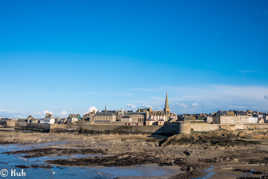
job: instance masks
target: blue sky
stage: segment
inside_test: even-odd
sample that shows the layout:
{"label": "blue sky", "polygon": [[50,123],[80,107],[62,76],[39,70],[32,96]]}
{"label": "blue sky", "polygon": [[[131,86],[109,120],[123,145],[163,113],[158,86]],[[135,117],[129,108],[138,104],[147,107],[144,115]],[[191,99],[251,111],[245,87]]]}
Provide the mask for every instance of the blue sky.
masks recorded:
{"label": "blue sky", "polygon": [[164,1],[152,0],[122,1],[50,0],[44,1],[14,0],[0,2],[0,113],[14,113],[42,115],[44,111],[50,111],[57,115],[63,115],[71,112],[86,113],[90,106],[95,106],[99,109],[103,109],[105,105],[113,109],[135,108],[142,105],[151,106],[159,110],[163,105],[165,92],[168,90],[172,112],[180,113],[211,112],[220,109],[256,109],[262,111],[268,111],[268,74],[267,70],[268,60],[268,2],[264,0],[218,0]]}

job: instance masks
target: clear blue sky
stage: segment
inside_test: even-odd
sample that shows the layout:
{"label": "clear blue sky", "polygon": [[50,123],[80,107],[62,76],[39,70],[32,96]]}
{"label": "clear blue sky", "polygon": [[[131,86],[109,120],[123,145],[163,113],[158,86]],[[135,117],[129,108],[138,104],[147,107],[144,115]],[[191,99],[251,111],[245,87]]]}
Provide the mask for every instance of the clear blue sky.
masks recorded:
{"label": "clear blue sky", "polygon": [[0,1],[0,112],[18,113],[39,115],[46,110],[51,111],[57,115],[73,112],[85,113],[90,106],[95,106],[99,109],[103,109],[105,105],[115,109],[135,107],[142,105],[150,105],[157,109],[162,108],[165,92],[169,92],[171,107],[173,112],[209,112],[221,109],[256,109],[268,112],[268,74],[267,70],[268,62],[268,0],[184,0],[165,1],[151,0],[120,1],[52,0],[41,1],[31,0]]}

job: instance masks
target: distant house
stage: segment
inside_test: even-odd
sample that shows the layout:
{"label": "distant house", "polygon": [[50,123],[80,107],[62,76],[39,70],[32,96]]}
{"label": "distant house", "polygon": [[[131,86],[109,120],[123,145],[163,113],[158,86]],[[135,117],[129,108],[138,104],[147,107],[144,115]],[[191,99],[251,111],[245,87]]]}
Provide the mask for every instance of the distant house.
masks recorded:
{"label": "distant house", "polygon": [[30,115],[26,118],[26,122],[30,124],[35,123],[39,123],[39,121],[40,120],[36,119]]}
{"label": "distant house", "polygon": [[120,120],[122,121],[120,122],[128,123],[132,123],[132,118],[129,116],[122,116]]}
{"label": "distant house", "polygon": [[6,120],[4,120],[0,119],[0,127],[6,127],[7,123],[6,124]]}
{"label": "distant house", "polygon": [[93,112],[85,113],[82,118],[84,121],[89,121],[93,119],[96,113],[94,110]]}
{"label": "distant house", "polygon": [[[38,120],[40,124],[55,124],[56,123],[56,119],[51,115],[53,114],[48,112],[45,114],[45,118]],[[30,118],[30,117],[31,116],[27,117]]]}
{"label": "distant house", "polygon": [[81,120],[81,118],[80,114],[70,114],[67,119],[67,123],[73,123],[77,122]]}
{"label": "distant house", "polygon": [[129,111],[125,113],[125,115],[120,117],[119,121],[123,122],[124,123],[126,124],[124,125],[131,126],[144,126],[145,124],[145,118],[146,114],[141,112],[135,112]]}
{"label": "distant house", "polygon": [[264,123],[268,123],[268,115],[266,113],[266,116],[264,118]]}
{"label": "distant house", "polygon": [[55,118],[48,118],[46,119],[47,118],[39,120],[39,123],[42,124],[55,124]]}
{"label": "distant house", "polygon": [[188,114],[186,114],[182,117],[184,117],[184,121],[189,120],[193,121],[198,119],[196,117],[196,116]]}
{"label": "distant house", "polygon": [[175,122],[179,119],[178,118],[177,114],[173,113],[170,113],[169,120],[169,122]]}
{"label": "distant house", "polygon": [[93,117],[93,121],[91,121],[95,123],[99,121],[105,122],[105,121],[110,123],[111,122],[116,122],[117,118],[117,116],[116,112],[112,111],[105,111],[107,110],[101,112],[97,112],[95,116]]}
{"label": "distant house", "polygon": [[177,115],[177,121],[183,121],[184,119],[183,115]]}
{"label": "distant house", "polygon": [[213,122],[213,117],[211,116],[207,116],[206,122],[212,124]]}
{"label": "distant house", "polygon": [[57,118],[55,122],[58,124],[63,124],[67,123],[67,119],[65,118],[58,118],[58,120]]}
{"label": "distant house", "polygon": [[255,124],[259,122],[258,117],[256,117],[245,115],[216,115],[214,116],[213,117],[213,123],[220,124]]}
{"label": "distant house", "polygon": [[129,112],[125,114],[132,118],[132,122],[139,123],[145,124],[144,123],[146,119],[146,114],[144,113],[130,112]]}

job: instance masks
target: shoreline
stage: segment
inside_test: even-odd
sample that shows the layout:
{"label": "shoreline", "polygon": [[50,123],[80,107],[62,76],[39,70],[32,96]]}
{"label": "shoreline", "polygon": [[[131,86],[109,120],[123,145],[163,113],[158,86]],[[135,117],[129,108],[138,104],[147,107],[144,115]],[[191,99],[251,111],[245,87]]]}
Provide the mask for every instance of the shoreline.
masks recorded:
{"label": "shoreline", "polygon": [[48,168],[51,166],[58,166],[107,167],[130,167],[144,165],[156,165],[160,167],[174,167],[177,172],[174,176],[168,176],[172,179],[179,178],[190,178],[206,176],[207,174],[206,169],[210,169],[213,174],[210,178],[220,178],[227,175],[239,177],[244,175],[253,176],[268,176],[268,139],[267,131],[255,131],[247,132],[243,131],[235,132],[221,131],[205,133],[194,133],[190,135],[181,134],[170,137],[155,137],[144,135],[118,135],[120,134],[98,135],[72,134],[68,133],[35,133],[37,132],[25,133],[20,131],[8,132],[0,130],[0,144],[8,145],[9,144],[17,144],[27,146],[36,145],[37,147],[20,150],[12,151],[6,154],[15,156],[19,155],[23,158],[28,159],[32,159],[40,157],[67,156],[66,158],[57,158],[45,160],[45,165],[41,166],[19,166],[27,168],[30,167]]}

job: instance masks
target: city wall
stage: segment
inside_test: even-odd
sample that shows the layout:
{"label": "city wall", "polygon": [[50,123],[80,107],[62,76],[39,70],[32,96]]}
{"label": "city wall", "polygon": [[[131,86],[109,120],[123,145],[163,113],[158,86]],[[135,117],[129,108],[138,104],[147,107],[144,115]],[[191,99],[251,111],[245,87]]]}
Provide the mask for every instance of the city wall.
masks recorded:
{"label": "city wall", "polygon": [[222,129],[233,131],[238,130],[245,130],[268,129],[268,124],[235,124],[237,125],[231,124],[219,124],[197,123],[181,123],[173,123],[162,126],[128,126],[106,125],[77,125],[71,129],[66,127],[66,125],[60,125],[56,124],[51,126],[51,132],[79,131],[80,133],[97,134],[148,134],[153,135],[151,134],[160,135],[172,135],[182,133],[189,134],[192,132],[207,132]]}
{"label": "city wall", "polygon": [[34,123],[30,124],[25,122],[19,121],[17,121],[15,124],[15,129],[18,130],[28,130],[32,131],[45,132],[49,132],[50,130],[50,125],[48,124],[32,124]]}
{"label": "city wall", "polygon": [[181,125],[181,133],[189,134],[192,132],[206,132],[213,131],[221,129],[230,130],[228,131],[243,130],[250,130],[267,129],[268,131],[268,124],[217,124],[199,123],[185,123]]}
{"label": "city wall", "polygon": [[76,132],[90,134],[146,134],[153,135],[151,134],[160,135],[171,135],[178,134],[180,131],[180,124],[173,124],[162,126],[128,126],[108,125],[92,125],[84,123],[80,124],[78,124],[67,126],[69,125],[61,124],[54,124],[50,126],[50,132],[71,132],[69,131]]}
{"label": "city wall", "polygon": [[63,132],[78,132],[80,131],[80,127],[79,125],[63,124],[53,124],[51,125],[50,126],[50,132],[54,132],[54,133],[58,132],[56,133]]}
{"label": "city wall", "polygon": [[25,123],[17,122],[15,128],[19,130],[27,130],[56,133],[61,132],[72,132],[90,134],[136,134],[159,135],[164,135],[168,136],[181,133],[188,134],[192,132],[207,132],[222,129],[233,131],[238,130],[247,130],[268,129],[268,124],[220,124],[196,123],[186,123],[180,122],[167,124],[163,126],[129,126],[107,125],[91,125],[87,123],[75,124],[51,124],[53,125],[45,124],[29,124]]}
{"label": "city wall", "polygon": [[220,116],[220,123],[223,124],[256,124],[258,122],[258,118],[246,116]]}
{"label": "city wall", "polygon": [[206,132],[218,130],[220,129],[220,125],[219,124],[215,124],[201,123],[184,123],[182,124],[181,125],[181,129],[180,133],[190,134],[192,132]]}
{"label": "city wall", "polygon": [[222,128],[220,129],[231,130],[254,130],[263,129],[267,129],[268,131],[268,125],[267,123],[265,124],[239,124],[233,125],[235,124],[231,125],[223,125],[219,126]]}
{"label": "city wall", "polygon": [[6,127],[10,128],[14,128],[16,124],[16,121],[14,120],[7,120],[6,123]]}

